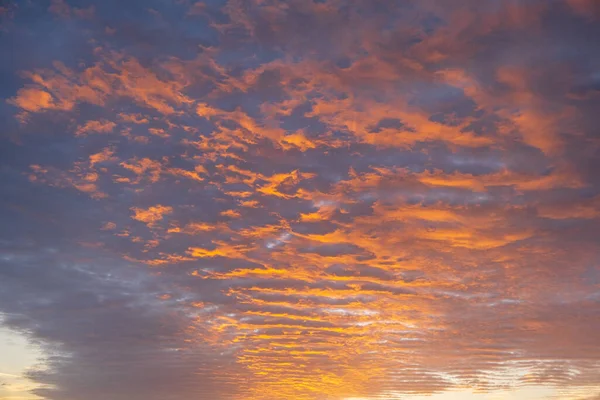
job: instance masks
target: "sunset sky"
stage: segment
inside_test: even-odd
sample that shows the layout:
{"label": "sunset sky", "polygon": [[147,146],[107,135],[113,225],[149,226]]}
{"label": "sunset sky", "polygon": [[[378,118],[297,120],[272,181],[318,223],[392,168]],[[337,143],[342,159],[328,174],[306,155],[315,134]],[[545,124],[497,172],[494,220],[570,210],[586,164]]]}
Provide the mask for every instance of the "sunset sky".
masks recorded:
{"label": "sunset sky", "polygon": [[0,400],[600,400],[600,0],[2,0],[0,14]]}

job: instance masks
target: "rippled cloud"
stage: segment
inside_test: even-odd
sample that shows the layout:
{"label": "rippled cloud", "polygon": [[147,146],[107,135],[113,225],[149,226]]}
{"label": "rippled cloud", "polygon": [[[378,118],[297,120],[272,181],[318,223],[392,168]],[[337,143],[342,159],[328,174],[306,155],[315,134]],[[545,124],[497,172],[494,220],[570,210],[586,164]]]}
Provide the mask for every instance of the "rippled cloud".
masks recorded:
{"label": "rippled cloud", "polygon": [[42,349],[40,364],[27,372],[31,396],[49,400],[143,399],[336,400],[360,399],[479,398],[493,395],[527,399],[594,399],[600,392],[600,224],[600,138],[596,129],[600,95],[600,6],[593,0],[438,1],[330,0],[128,1],[54,0],[35,2],[5,2],[0,8],[0,46],[13,54],[0,68],[1,88],[0,178],[2,182],[0,244],[0,322]]}

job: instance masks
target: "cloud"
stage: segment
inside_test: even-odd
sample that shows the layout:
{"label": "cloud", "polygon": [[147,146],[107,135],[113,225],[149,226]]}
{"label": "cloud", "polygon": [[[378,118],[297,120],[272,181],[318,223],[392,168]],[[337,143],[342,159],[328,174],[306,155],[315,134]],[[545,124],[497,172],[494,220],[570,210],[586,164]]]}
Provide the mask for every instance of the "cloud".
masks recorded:
{"label": "cloud", "polygon": [[78,127],[75,133],[76,136],[81,136],[87,134],[91,132],[96,133],[109,133],[113,131],[116,125],[114,122],[104,120],[102,121],[87,121],[85,124]]}
{"label": "cloud", "polygon": [[4,81],[0,111],[6,126],[0,133],[0,219],[0,311],[3,323],[43,349],[42,366],[27,373],[42,399],[213,399],[217,400],[407,398],[418,395],[447,395],[457,389],[518,394],[521,386],[548,386],[567,399],[583,399],[599,387],[599,227],[598,61],[594,5],[586,1],[465,1],[458,5],[432,1],[220,1],[212,2],[112,1],[92,2],[71,0],[16,6],[0,40],[0,48],[16,48],[10,62],[0,69]]}
{"label": "cloud", "polygon": [[52,97],[47,91],[34,88],[25,88],[19,90],[18,95],[15,99],[12,100],[12,103],[26,111],[35,112],[45,109],[55,108]]}
{"label": "cloud", "polygon": [[64,0],[52,0],[49,8],[48,9],[49,12],[63,18],[69,18],[73,15],[82,18],[92,18],[95,10],[93,5],[85,9],[73,8],[68,5]]}
{"label": "cloud", "polygon": [[146,209],[134,207],[133,206],[132,210],[135,214],[131,217],[138,221],[142,222],[146,224],[150,227],[163,219],[165,215],[171,214],[173,212],[173,208],[169,206],[165,206],[158,204],[159,205],[152,206]]}
{"label": "cloud", "polygon": [[[54,109],[68,111],[73,109],[77,104],[86,103],[102,106],[109,100],[114,100],[123,97],[132,99],[136,103],[162,114],[172,114],[176,112],[174,106],[184,106],[192,101],[180,92],[186,86],[186,82],[169,81],[161,80],[150,70],[141,65],[137,59],[124,57],[116,53],[100,54],[100,60],[94,65],[79,71],[74,70],[57,61],[52,69],[41,69],[35,72],[24,72],[24,76],[33,82],[30,87],[21,90],[9,101],[26,111],[35,112]],[[117,70],[116,75],[108,70]]]}

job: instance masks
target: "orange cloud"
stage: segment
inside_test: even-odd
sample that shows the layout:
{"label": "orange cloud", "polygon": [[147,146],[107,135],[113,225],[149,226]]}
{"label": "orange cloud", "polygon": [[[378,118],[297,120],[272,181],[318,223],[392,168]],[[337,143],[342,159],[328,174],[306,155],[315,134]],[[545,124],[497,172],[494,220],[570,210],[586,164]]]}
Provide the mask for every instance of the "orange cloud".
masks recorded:
{"label": "orange cloud", "polygon": [[16,97],[9,100],[9,102],[29,112],[38,112],[47,109],[51,109],[60,108],[54,102],[51,94],[44,90],[33,87],[25,88],[19,90]]}
{"label": "orange cloud", "polygon": [[159,221],[163,220],[164,216],[173,213],[173,208],[169,206],[165,206],[158,204],[159,205],[152,206],[146,209],[135,207],[130,208],[135,214],[130,218],[144,223],[150,228],[156,225]]}
{"label": "orange cloud", "polygon": [[116,125],[115,123],[107,120],[95,121],[87,121],[84,125],[80,125],[77,129],[75,133],[76,136],[82,136],[91,133],[109,133],[113,131]]}

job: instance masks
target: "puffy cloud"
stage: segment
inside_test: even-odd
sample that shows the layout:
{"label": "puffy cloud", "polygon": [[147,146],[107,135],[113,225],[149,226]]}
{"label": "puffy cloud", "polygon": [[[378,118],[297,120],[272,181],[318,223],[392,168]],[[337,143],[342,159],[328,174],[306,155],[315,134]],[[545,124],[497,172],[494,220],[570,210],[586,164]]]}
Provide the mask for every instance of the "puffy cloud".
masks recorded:
{"label": "puffy cloud", "polygon": [[173,212],[173,208],[169,206],[164,206],[159,204],[157,205],[148,207],[147,209],[135,207],[131,208],[134,213],[135,214],[131,217],[136,220],[144,223],[151,227],[156,223],[163,219],[165,215],[169,215]]}
{"label": "puffy cloud", "polygon": [[107,120],[100,121],[88,121],[83,125],[79,126],[75,132],[75,136],[80,136],[85,135],[91,133],[109,133],[113,131],[116,125],[115,123]]}
{"label": "puffy cloud", "polygon": [[12,103],[21,108],[27,111],[33,112],[37,112],[41,110],[54,108],[53,98],[52,98],[51,94],[46,91],[31,87],[32,88],[24,88],[19,90],[17,97],[12,100]]}

